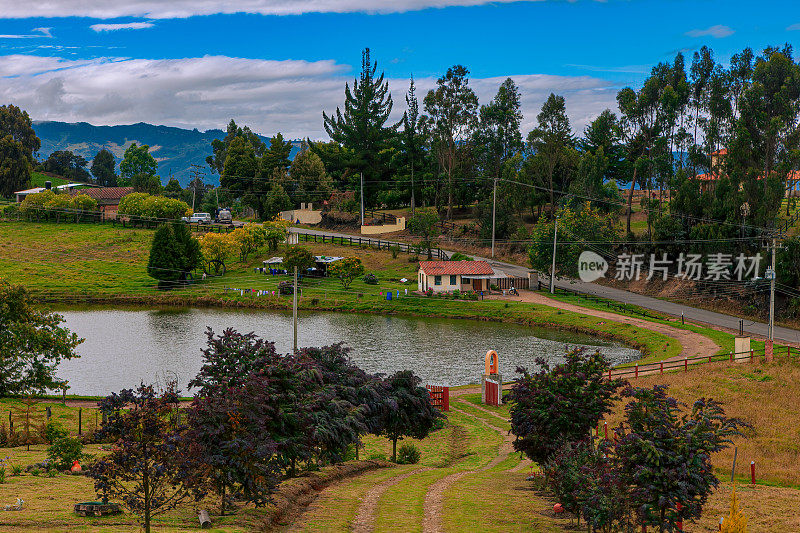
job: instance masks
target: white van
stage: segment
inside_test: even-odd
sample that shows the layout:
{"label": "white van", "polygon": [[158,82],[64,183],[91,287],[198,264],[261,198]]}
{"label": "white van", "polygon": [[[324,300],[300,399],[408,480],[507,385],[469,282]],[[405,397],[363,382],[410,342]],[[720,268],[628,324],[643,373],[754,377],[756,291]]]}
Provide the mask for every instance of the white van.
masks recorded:
{"label": "white van", "polygon": [[188,223],[207,224],[211,223],[212,221],[211,215],[208,213],[195,213],[189,217],[183,217],[182,220]]}

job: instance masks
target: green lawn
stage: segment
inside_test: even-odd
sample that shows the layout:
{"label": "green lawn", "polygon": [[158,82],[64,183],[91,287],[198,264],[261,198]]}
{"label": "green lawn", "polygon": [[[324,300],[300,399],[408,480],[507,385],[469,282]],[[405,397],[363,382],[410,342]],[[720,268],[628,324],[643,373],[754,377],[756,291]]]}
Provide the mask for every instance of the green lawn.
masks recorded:
{"label": "green lawn", "polygon": [[45,187],[45,181],[51,181],[53,187],[69,183],[69,181],[63,178],[59,177],[55,177],[49,176],[39,172],[31,172],[30,188]]}

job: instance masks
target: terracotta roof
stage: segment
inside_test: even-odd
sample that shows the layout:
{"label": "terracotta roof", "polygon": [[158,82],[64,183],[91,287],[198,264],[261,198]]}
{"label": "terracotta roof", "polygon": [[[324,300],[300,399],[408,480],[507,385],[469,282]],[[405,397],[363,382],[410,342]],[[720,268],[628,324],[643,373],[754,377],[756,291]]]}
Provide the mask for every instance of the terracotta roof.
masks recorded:
{"label": "terracotta roof", "polygon": [[102,188],[83,189],[75,191],[71,191],[73,195],[80,194],[84,194],[96,200],[118,200],[125,196],[134,192],[134,187],[104,187]]}
{"label": "terracotta roof", "polygon": [[726,148],[725,148],[718,150],[708,155],[712,156],[724,156],[728,154],[728,152]]}
{"label": "terracotta roof", "polygon": [[[720,178],[720,174],[716,172],[706,173],[697,175],[696,178],[701,181],[715,181]],[[787,179],[796,180],[800,179],[800,171],[794,170],[787,173]],[[763,175],[759,175],[757,179],[763,179]]]}
{"label": "terracotta roof", "polygon": [[490,265],[484,261],[420,261],[420,269],[427,275],[491,275],[495,272]]}

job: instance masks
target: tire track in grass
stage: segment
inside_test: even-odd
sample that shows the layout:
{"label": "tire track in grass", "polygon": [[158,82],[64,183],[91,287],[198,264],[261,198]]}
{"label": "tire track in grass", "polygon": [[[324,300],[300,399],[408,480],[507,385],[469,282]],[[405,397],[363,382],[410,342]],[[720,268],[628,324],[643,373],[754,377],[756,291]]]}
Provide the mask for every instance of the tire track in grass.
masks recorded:
{"label": "tire track in grass", "polygon": [[[513,436],[507,431],[491,424],[486,420],[455,407],[451,403],[451,410],[474,419],[500,434],[502,441],[499,447],[497,456],[480,468],[453,473],[438,480],[430,486],[425,496],[423,521],[422,528],[423,533],[439,533],[443,531],[442,519],[444,498],[444,494],[453,484],[466,475],[486,471],[506,460],[513,451]],[[504,418],[484,409],[480,409],[499,417]]]}
{"label": "tire track in grass", "polygon": [[355,533],[369,533],[374,531],[377,516],[376,514],[378,502],[382,495],[390,488],[415,474],[432,470],[430,467],[424,467],[390,478],[372,487],[365,495],[351,524],[351,530]]}
{"label": "tire track in grass", "polygon": [[[374,531],[377,518],[377,510],[379,501],[386,491],[410,477],[416,474],[433,470],[433,467],[422,467],[385,480],[371,488],[364,496],[354,519],[351,524],[351,531],[358,533],[368,533]],[[446,461],[440,468],[446,468],[457,462],[464,457],[463,445],[466,434],[463,427],[454,424],[451,432],[449,446],[449,450]]]}

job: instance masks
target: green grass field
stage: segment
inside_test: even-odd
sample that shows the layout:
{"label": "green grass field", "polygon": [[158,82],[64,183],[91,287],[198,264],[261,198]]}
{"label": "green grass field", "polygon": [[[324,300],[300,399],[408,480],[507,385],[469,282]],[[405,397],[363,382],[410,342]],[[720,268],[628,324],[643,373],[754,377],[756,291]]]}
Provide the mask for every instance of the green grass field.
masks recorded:
{"label": "green grass field", "polygon": [[50,181],[53,187],[69,183],[69,181],[63,178],[50,176],[44,174],[39,172],[31,172],[30,188],[45,187],[45,181]]}

